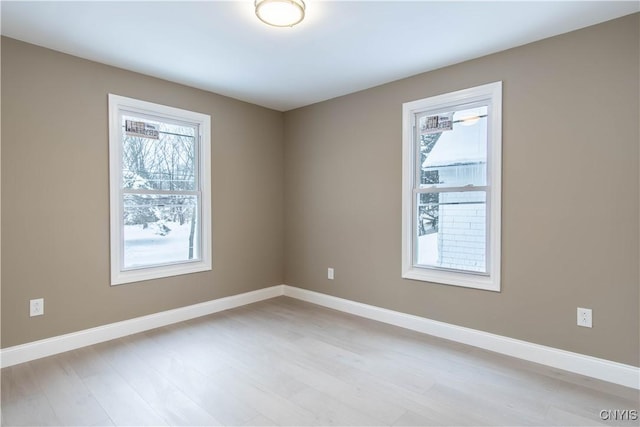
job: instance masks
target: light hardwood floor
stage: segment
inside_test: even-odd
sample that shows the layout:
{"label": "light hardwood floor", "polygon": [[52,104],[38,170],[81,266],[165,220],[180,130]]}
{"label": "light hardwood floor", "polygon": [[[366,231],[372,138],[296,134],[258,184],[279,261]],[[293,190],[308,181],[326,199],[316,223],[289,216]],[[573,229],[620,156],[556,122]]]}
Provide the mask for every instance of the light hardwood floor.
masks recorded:
{"label": "light hardwood floor", "polygon": [[600,410],[639,410],[638,391],[504,356],[282,297],[19,365],[2,369],[2,425],[15,425],[333,425],[410,426],[429,425],[638,425],[638,421],[605,421],[600,419]]}

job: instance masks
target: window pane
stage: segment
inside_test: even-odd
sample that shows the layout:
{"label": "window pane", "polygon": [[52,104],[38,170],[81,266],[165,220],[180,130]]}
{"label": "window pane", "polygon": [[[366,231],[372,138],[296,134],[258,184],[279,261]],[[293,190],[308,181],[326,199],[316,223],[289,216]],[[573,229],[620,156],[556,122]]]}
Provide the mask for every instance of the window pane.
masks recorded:
{"label": "window pane", "polygon": [[200,259],[199,248],[197,209],[197,196],[133,194],[124,195],[124,268],[132,268]]}
{"label": "window pane", "polygon": [[472,192],[449,192],[417,194],[417,226],[416,265],[424,267],[435,267],[483,273],[487,272],[486,257],[486,191],[474,191]]}
{"label": "window pane", "polygon": [[428,129],[435,115],[422,115],[418,117],[420,149],[420,157],[418,166],[420,175],[419,179],[421,188],[449,186],[459,187],[469,185],[486,186],[487,146],[487,106],[446,113],[442,113],[436,116],[447,117],[451,115],[452,129],[439,132],[433,132]]}
{"label": "window pane", "polygon": [[[123,188],[178,191],[183,190],[196,190],[196,128],[192,126],[179,125],[137,117],[130,115],[123,115],[123,125],[124,132],[122,153],[123,157]],[[146,138],[142,133],[127,132],[127,122],[136,124],[135,129],[157,129],[156,133],[150,132],[151,136]]]}

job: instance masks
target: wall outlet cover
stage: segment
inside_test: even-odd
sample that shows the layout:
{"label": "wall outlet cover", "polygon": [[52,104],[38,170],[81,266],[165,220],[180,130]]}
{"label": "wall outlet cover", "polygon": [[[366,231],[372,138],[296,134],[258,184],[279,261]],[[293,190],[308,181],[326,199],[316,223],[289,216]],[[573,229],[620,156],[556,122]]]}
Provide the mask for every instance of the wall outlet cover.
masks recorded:
{"label": "wall outlet cover", "polygon": [[592,328],[592,311],[591,309],[583,308],[577,308],[577,325],[580,326],[585,327]]}
{"label": "wall outlet cover", "polygon": [[43,315],[44,313],[44,301],[43,297],[38,299],[34,299],[30,300],[30,317],[39,316]]}

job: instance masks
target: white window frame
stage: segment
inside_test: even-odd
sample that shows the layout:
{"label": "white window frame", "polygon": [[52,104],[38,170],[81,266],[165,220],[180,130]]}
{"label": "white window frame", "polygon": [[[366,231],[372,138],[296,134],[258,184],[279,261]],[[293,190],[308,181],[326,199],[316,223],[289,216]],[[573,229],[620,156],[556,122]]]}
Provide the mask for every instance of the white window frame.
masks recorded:
{"label": "white window frame", "polygon": [[[115,285],[212,270],[211,231],[211,172],[210,168],[211,138],[211,119],[208,115],[112,94],[108,95],[109,112],[109,152],[110,174],[110,243],[111,265],[111,286]],[[198,189],[200,198],[199,211],[199,259],[175,263],[131,269],[124,269],[124,242],[122,168],[122,133],[121,116],[123,112],[136,114],[149,115],[198,125],[199,130],[197,164]]]}
{"label": "white window frame", "polygon": [[[501,187],[502,105],[502,82],[496,82],[409,102],[403,104],[403,165],[402,188],[402,278],[499,292],[501,288],[500,276],[501,270]],[[415,230],[416,218],[417,181],[416,166],[417,141],[415,127],[415,114],[430,111],[434,114],[451,110],[459,106],[487,100],[489,106],[487,128],[488,132],[487,149],[487,197],[486,210],[488,249],[485,255],[488,265],[488,274],[480,274],[461,270],[443,269],[432,267],[419,266],[414,262],[417,244],[417,234]]]}

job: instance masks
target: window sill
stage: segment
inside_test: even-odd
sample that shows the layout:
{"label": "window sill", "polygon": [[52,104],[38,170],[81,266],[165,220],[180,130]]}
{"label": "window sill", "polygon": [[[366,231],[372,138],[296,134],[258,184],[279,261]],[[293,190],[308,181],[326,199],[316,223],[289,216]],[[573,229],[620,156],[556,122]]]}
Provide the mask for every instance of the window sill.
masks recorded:
{"label": "window sill", "polygon": [[213,270],[211,264],[203,261],[196,261],[194,262],[162,266],[123,271],[112,271],[111,282],[111,286],[162,278],[207,271]]}
{"label": "window sill", "polygon": [[462,273],[447,271],[425,268],[411,267],[403,271],[402,278],[435,283],[463,287],[491,291],[496,292],[500,292],[500,285],[499,278],[471,273]]}

